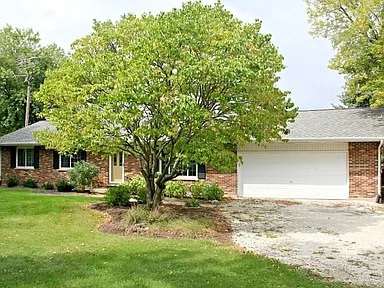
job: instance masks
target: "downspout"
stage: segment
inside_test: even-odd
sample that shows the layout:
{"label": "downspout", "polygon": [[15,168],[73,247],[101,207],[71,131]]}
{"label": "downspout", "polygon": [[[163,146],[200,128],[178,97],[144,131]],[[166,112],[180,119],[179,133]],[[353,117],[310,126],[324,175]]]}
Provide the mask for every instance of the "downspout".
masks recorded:
{"label": "downspout", "polygon": [[383,145],[384,141],[384,140],[381,140],[378,149],[378,188],[377,192],[376,203],[381,203],[382,198],[381,189],[381,149]]}

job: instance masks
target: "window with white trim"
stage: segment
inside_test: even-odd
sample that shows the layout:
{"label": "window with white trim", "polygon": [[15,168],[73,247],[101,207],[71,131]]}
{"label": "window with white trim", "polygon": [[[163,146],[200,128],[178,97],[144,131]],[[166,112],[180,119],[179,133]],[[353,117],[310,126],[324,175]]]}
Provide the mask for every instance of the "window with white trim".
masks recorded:
{"label": "window with white trim", "polygon": [[34,148],[17,148],[16,157],[17,160],[16,165],[17,168],[34,168]]}
{"label": "window with white trim", "polygon": [[[197,164],[193,164],[191,165],[184,165],[181,167],[179,175],[174,179],[178,180],[197,180],[198,178],[197,176],[198,166]],[[159,161],[159,171],[162,172],[162,163],[163,162]],[[170,173],[170,168],[168,168],[168,173]]]}
{"label": "window with white trim", "polygon": [[76,163],[80,161],[81,159],[80,155],[79,154],[75,154],[71,156],[61,155],[60,154],[60,158],[59,169],[69,169],[74,167]]}

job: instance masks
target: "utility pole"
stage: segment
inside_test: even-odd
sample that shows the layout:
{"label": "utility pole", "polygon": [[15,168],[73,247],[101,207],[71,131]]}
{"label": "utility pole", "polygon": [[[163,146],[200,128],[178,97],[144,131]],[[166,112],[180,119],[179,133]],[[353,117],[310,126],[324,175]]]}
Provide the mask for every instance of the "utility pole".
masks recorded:
{"label": "utility pole", "polygon": [[20,66],[24,66],[24,67],[26,71],[26,75],[15,75],[18,76],[24,76],[26,77],[24,82],[28,83],[27,84],[26,97],[26,101],[25,120],[25,127],[29,126],[30,110],[31,94],[30,96],[31,82],[32,76],[30,73],[31,60],[37,59],[40,57],[33,56],[35,57],[31,57],[18,60]]}
{"label": "utility pole", "polygon": [[30,75],[28,75],[26,76],[27,88],[27,96],[26,103],[25,120],[25,126],[26,128],[29,124],[30,105]]}

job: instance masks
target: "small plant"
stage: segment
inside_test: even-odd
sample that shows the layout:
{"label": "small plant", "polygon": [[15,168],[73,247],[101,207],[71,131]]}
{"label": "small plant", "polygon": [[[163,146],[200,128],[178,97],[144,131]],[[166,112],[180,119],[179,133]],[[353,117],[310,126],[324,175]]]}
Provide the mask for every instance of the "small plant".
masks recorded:
{"label": "small plant", "polygon": [[17,176],[15,175],[11,175],[7,178],[6,185],[6,186],[10,188],[11,187],[15,187],[19,185],[19,180]]}
{"label": "small plant", "polygon": [[224,196],[224,192],[222,188],[216,183],[199,182],[190,186],[190,191],[193,198],[196,198],[208,200],[217,200],[221,201]]}
{"label": "small plant", "polygon": [[37,188],[38,186],[37,181],[36,181],[32,179],[27,179],[27,180],[23,182],[23,187],[30,188]]}
{"label": "small plant", "polygon": [[60,192],[70,192],[74,189],[74,185],[70,182],[67,180],[59,180],[56,184],[57,191]]}
{"label": "small plant", "polygon": [[54,189],[54,185],[53,184],[49,182],[46,182],[42,184],[40,188],[44,190],[52,190]]}
{"label": "small plant", "polygon": [[188,199],[185,203],[185,206],[190,207],[200,207],[200,202],[199,200],[194,198],[192,198]]}
{"label": "small plant", "polygon": [[182,198],[186,196],[186,192],[184,184],[180,181],[171,181],[166,184],[166,187],[164,191],[164,195],[168,197]]}
{"label": "small plant", "polygon": [[108,189],[104,198],[104,201],[108,204],[114,206],[129,206],[129,199],[131,198],[131,194],[132,194],[130,189],[127,185],[123,184],[117,186],[108,188]]}
{"label": "small plant", "polygon": [[147,196],[147,192],[145,179],[143,177],[139,176],[134,176],[131,180],[130,179],[126,185],[127,185],[130,191],[130,193],[137,196],[137,199],[140,204],[146,204]]}
{"label": "small plant", "polygon": [[71,182],[73,182],[78,190],[81,192],[84,192],[86,187],[92,186],[94,178],[98,175],[100,169],[93,164],[85,161],[80,161],[75,164],[74,168],[69,170],[68,172]]}
{"label": "small plant", "polygon": [[125,223],[129,226],[137,224],[145,223],[146,224],[152,224],[156,222],[165,222],[170,220],[171,218],[169,214],[165,213],[161,213],[160,211],[156,210],[151,211],[145,207],[141,206],[135,206],[130,209],[125,215],[124,219]]}

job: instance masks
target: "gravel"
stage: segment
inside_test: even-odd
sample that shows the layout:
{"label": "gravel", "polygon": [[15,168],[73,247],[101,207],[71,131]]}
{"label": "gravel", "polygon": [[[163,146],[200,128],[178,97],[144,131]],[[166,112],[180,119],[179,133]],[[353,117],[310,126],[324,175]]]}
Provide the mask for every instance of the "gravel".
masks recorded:
{"label": "gravel", "polygon": [[277,259],[285,263],[297,265],[311,270],[318,275],[338,281],[373,287],[384,287],[384,205],[366,202],[338,201],[303,201],[297,202],[281,200],[273,201],[237,200],[221,205],[225,215],[230,220],[233,230],[232,238],[235,243],[249,251],[272,258]]}

